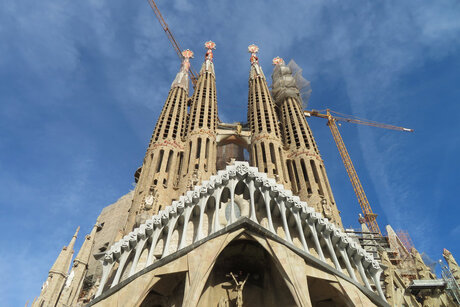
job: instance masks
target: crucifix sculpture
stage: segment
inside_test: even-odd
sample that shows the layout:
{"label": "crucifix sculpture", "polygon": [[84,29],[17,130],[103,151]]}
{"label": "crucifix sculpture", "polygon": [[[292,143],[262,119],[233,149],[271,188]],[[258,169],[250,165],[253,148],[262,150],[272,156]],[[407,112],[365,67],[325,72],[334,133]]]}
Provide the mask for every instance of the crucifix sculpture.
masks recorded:
{"label": "crucifix sculpture", "polygon": [[[242,307],[243,305],[243,289],[245,284],[248,279],[249,275],[249,272],[244,280],[245,281],[238,281],[234,274],[231,271],[230,274],[235,282],[235,287],[234,291],[238,292],[237,293],[236,307]],[[243,272],[240,272],[240,276],[241,274]]]}

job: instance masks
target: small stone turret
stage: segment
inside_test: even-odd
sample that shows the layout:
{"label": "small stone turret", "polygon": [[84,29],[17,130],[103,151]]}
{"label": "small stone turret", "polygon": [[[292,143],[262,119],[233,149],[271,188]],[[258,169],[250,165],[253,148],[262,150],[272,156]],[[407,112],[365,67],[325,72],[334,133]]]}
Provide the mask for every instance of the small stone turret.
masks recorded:
{"label": "small stone turret", "polygon": [[288,186],[287,173],[283,162],[285,158],[283,152],[280,129],[274,103],[270,94],[265,76],[258,61],[257,53],[259,49],[256,45],[249,45],[248,50],[251,54],[251,64],[249,80],[248,111],[248,120],[252,135],[250,148],[251,164],[258,167],[259,171],[266,173],[269,176],[276,179],[278,183]]}
{"label": "small stone turret", "polygon": [[38,298],[32,306],[55,306],[59,298],[60,294],[68,275],[69,266],[70,266],[74,252],[74,247],[75,243],[80,227],[78,227],[76,231],[69,244],[63,247],[60,253],[51,269],[50,269],[48,277],[42,287],[42,290]]}

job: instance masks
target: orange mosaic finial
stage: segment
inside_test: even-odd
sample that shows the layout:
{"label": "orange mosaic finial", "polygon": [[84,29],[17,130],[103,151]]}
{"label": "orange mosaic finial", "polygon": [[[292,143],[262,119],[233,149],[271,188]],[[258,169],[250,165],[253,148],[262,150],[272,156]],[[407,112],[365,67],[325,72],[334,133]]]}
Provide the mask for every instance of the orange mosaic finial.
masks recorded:
{"label": "orange mosaic finial", "polygon": [[258,63],[258,58],[256,54],[259,50],[258,46],[254,44],[252,44],[248,46],[248,52],[252,54],[251,55],[250,60],[251,64]]}
{"label": "orange mosaic finial", "polygon": [[193,58],[194,54],[190,49],[185,49],[187,50],[182,51],[182,55],[184,59],[183,60],[183,69],[186,71],[188,71],[190,67],[190,64],[189,59],[192,58]]}
{"label": "orange mosaic finial", "polygon": [[284,64],[284,60],[280,57],[279,56],[275,57],[272,61],[272,63],[273,65],[277,65]]}
{"label": "orange mosaic finial", "polygon": [[206,60],[210,60],[212,63],[213,59],[213,54],[212,50],[215,49],[216,49],[216,44],[212,41],[208,41],[205,43],[205,47],[207,50],[205,57]]}

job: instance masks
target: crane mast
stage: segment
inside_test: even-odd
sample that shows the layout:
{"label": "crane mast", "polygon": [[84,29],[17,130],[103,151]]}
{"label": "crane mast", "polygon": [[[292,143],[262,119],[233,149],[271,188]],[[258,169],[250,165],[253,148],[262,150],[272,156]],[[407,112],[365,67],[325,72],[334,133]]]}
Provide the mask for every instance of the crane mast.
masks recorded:
{"label": "crane mast", "polygon": [[[178,43],[175,39],[160,11],[154,0],[148,0],[149,3],[156,16],[167,36],[169,40],[175,51],[181,60],[183,59],[182,52],[181,54],[181,49]],[[188,72],[190,76],[193,86],[195,86],[197,82],[197,74],[191,66],[190,67],[188,71]]]}
{"label": "crane mast", "polygon": [[336,120],[328,113],[328,125],[332,133],[334,140],[336,144],[345,167],[348,174],[359,203],[363,212],[366,223],[370,231],[382,234],[377,223],[376,220],[377,215],[373,213],[366,195],[357,174],[342,138],[339,132],[338,128],[336,124]]}
{"label": "crane mast", "polygon": [[[349,177],[361,208],[364,215],[365,221],[370,231],[377,233],[381,235],[380,229],[376,220],[377,214],[373,213],[373,212],[350,157],[339,131],[336,122],[339,121],[348,122],[383,128],[400,131],[413,132],[413,129],[400,127],[357,118],[350,118],[343,114],[327,109],[325,114],[315,110],[308,111],[304,111],[304,115],[309,117],[312,116],[323,118],[328,120],[327,124],[329,127]],[[332,115],[331,113],[334,113],[338,115]]]}

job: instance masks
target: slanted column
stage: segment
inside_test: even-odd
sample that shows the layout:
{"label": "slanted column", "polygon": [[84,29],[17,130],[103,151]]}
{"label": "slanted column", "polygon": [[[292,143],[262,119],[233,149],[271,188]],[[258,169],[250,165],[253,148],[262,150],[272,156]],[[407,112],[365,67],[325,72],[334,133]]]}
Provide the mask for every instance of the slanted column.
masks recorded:
{"label": "slanted column", "polygon": [[283,151],[281,137],[279,126],[278,117],[275,111],[275,106],[272,100],[263,71],[258,61],[257,53],[259,49],[256,45],[251,45],[247,48],[251,54],[251,64],[249,80],[248,111],[248,120],[252,135],[250,148],[251,160],[251,165],[256,166],[260,172],[266,173],[269,177],[274,178],[280,183],[284,185],[288,184],[283,163],[282,165]]}
{"label": "slanted column", "polygon": [[133,202],[125,229],[125,233],[129,233],[135,226],[138,226],[145,221],[149,217],[156,214],[166,206],[170,205],[172,200],[178,197],[179,193],[177,189],[178,187],[180,167],[184,154],[184,145],[182,139],[186,123],[188,94],[189,86],[188,71],[190,66],[189,59],[193,57],[193,52],[187,49],[182,52],[183,60],[181,68],[173,82],[166,101],[164,105],[154,131],[140,171],[136,172],[138,180],[134,194]]}
{"label": "slanted column", "polygon": [[215,42],[209,41],[204,44],[207,50],[204,64],[203,62],[192,99],[186,132],[186,142],[180,180],[179,189],[182,193],[201,183],[201,181],[209,179],[210,176],[216,173],[216,155],[217,147],[216,143],[217,113],[216,85],[212,50],[215,50]]}
{"label": "slanted column", "polygon": [[275,67],[272,75],[273,83],[273,97],[278,108],[282,130],[282,138],[284,147],[288,150],[283,163],[288,170],[289,178],[293,192],[328,219],[335,224],[342,227],[342,223],[330,185],[326,173],[324,163],[321,157],[312,133],[304,115],[302,103],[299,90],[300,86],[292,74],[290,67],[286,66],[283,59],[277,57],[272,61]]}

